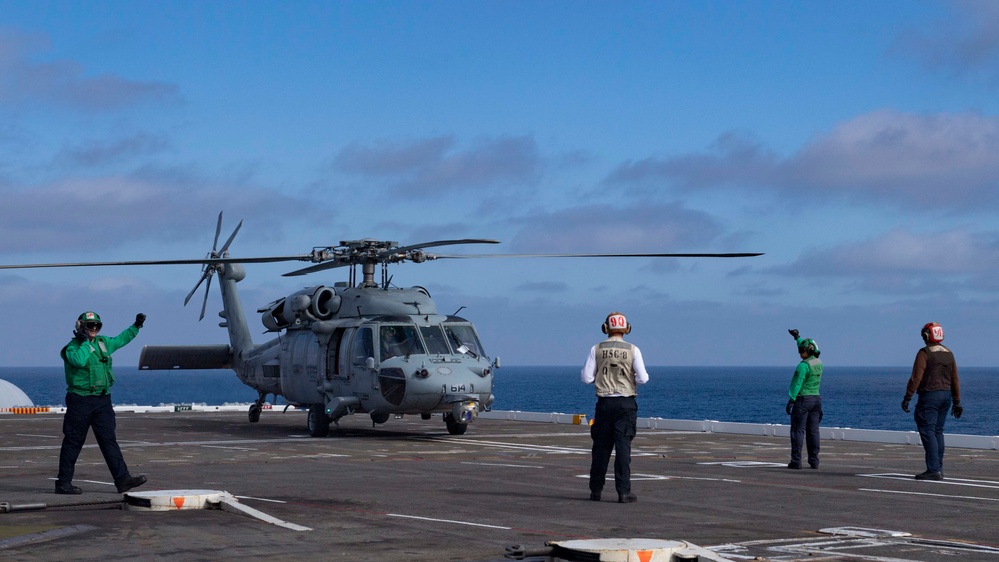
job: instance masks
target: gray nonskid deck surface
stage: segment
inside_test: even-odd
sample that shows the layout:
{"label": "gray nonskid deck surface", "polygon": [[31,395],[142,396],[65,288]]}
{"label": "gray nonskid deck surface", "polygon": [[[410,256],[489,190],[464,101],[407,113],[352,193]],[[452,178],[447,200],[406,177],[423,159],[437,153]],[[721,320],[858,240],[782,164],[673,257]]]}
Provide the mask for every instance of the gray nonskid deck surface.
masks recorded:
{"label": "gray nonskid deck surface", "polygon": [[[506,546],[517,544],[539,549],[549,540],[635,537],[683,540],[721,552],[730,558],[881,560],[935,560],[948,555],[965,560],[999,560],[999,451],[948,448],[943,482],[916,482],[911,476],[923,469],[921,447],[824,440],[820,470],[789,470],[787,439],[697,432],[640,431],[634,443],[633,487],[638,503],[617,504],[611,474],[601,503],[588,501],[589,434],[584,426],[479,419],[463,437],[448,436],[440,419],[398,418],[374,429],[366,416],[344,418],[340,431],[320,440],[307,437],[304,412],[266,412],[258,424],[249,424],[245,413],[118,414],[119,439],[132,472],[150,476],[142,490],[219,490],[276,519],[314,530],[296,531],[253,518],[217,510],[150,512],[123,510],[92,435],[78,463],[75,483],[85,490],[79,497],[52,494],[63,422],[60,415],[10,415],[0,417],[0,500],[13,506],[46,503],[48,509],[0,514],[0,555],[16,560],[54,560],[72,552],[73,560],[119,560],[145,558],[201,560],[262,556],[302,560],[501,560]],[[831,530],[870,536],[840,537]]]}

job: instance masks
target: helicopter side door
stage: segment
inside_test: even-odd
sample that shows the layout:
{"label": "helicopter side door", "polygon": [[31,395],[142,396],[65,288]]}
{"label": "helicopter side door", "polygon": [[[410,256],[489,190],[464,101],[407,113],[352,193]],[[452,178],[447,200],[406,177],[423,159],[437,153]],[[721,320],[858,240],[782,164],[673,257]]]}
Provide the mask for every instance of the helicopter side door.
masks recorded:
{"label": "helicopter side door", "polygon": [[367,326],[360,327],[346,330],[341,338],[339,363],[340,369],[339,377],[343,382],[344,391],[349,388],[358,393],[368,393],[373,387],[377,388],[377,378],[374,366],[374,336],[372,328]]}
{"label": "helicopter side door", "polygon": [[349,339],[345,338],[345,333],[352,331],[342,328],[337,328],[330,336],[322,351],[325,355],[323,390],[326,395],[339,396],[349,387],[350,371],[342,361]]}

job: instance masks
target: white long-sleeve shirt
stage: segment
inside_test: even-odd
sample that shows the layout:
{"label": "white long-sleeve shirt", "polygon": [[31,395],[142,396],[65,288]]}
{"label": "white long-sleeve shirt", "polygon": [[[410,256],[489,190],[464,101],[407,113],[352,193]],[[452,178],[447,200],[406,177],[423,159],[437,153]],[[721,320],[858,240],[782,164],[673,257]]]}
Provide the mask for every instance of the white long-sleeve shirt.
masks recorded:
{"label": "white long-sleeve shirt", "polygon": [[[641,351],[637,346],[632,346],[634,351],[632,365],[635,376],[635,380],[636,384],[645,384],[650,379],[646,369]],[[599,344],[592,347],[581,371],[581,379],[584,384],[594,384],[596,375],[596,350]],[[620,337],[609,338],[624,341]]]}

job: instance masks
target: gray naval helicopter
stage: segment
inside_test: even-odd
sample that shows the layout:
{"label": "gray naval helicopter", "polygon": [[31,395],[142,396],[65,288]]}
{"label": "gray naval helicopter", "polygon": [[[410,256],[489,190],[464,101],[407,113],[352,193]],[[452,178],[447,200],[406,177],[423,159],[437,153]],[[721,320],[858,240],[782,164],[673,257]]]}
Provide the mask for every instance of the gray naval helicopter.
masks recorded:
{"label": "gray naval helicopter", "polygon": [[[233,369],[240,381],[257,391],[259,397],[248,409],[249,422],[258,423],[267,395],[284,396],[288,403],[308,409],[308,430],[312,437],[325,437],[334,423],[346,414],[367,413],[374,424],[384,424],[391,416],[418,415],[427,420],[440,413],[450,434],[462,436],[480,411],[488,411],[493,403],[493,372],[500,367],[500,359],[488,357],[472,323],[458,315],[441,314],[425,287],[398,288],[392,285],[387,265],[407,262],[421,263],[438,259],[535,257],[752,257],[760,253],[686,254],[664,253],[630,254],[474,254],[447,255],[428,253],[427,248],[465,244],[495,244],[499,241],[486,239],[443,240],[405,246],[371,239],[341,241],[339,245],[314,248],[308,255],[232,258],[227,250],[242,225],[241,221],[223,245],[218,247],[222,224],[220,212],[212,251],[204,259],[17,265],[0,265],[0,269],[107,266],[202,264],[202,276],[184,301],[186,306],[203,282],[206,288],[200,318],[204,318],[212,277],[219,277],[223,307],[220,325],[228,330],[229,345],[145,346],[139,358],[139,369]],[[236,284],[246,277],[245,264],[304,260],[315,264],[283,275],[298,276],[333,268],[350,267],[349,281],[305,287],[257,310],[267,331],[278,335],[266,343],[254,344]],[[382,278],[376,282],[375,273],[380,264]]]}

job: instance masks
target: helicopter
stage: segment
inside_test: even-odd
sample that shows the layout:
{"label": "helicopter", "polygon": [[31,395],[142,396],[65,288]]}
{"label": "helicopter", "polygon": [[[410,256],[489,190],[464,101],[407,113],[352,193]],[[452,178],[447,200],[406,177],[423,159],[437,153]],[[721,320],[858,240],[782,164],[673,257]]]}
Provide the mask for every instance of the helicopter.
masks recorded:
{"label": "helicopter", "polygon": [[[229,344],[205,345],[144,346],[139,357],[139,370],[232,369],[241,382],[257,391],[258,397],[248,410],[249,422],[258,423],[268,395],[274,394],[307,411],[307,428],[311,437],[325,437],[343,416],[366,412],[374,425],[386,423],[392,416],[419,415],[426,421],[440,414],[450,435],[463,435],[480,412],[491,410],[494,371],[502,366],[499,357],[488,357],[472,322],[455,314],[441,314],[425,287],[394,287],[387,267],[404,262],[422,263],[442,259],[493,258],[634,257],[697,257],[726,258],[758,256],[762,253],[498,254],[437,254],[425,250],[444,246],[500,243],[491,239],[452,239],[400,246],[398,242],[369,239],[341,241],[337,246],[314,247],[308,254],[243,258],[231,257],[228,249],[242,226],[242,220],[220,248],[223,213],[219,214],[212,250],[202,259],[9,265],[0,265],[0,269],[201,264],[203,273],[183,302],[186,306],[204,283],[205,289],[199,321],[204,319],[212,280],[218,276],[223,306],[219,326],[227,329]],[[349,267],[348,280],[302,288],[257,309],[266,332],[277,335],[265,343],[255,344],[236,284],[246,278],[245,264],[302,261],[314,264],[283,274],[292,278],[339,267]]]}

